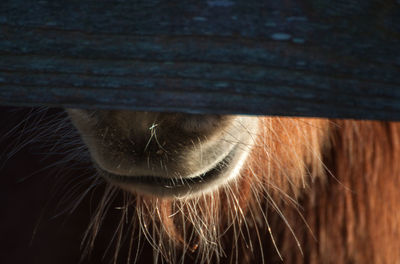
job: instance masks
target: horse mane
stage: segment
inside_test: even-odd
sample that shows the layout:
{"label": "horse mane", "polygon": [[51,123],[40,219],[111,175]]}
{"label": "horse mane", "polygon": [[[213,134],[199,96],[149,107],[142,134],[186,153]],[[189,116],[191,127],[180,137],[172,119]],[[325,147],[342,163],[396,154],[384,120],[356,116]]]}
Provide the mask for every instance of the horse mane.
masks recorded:
{"label": "horse mane", "polygon": [[400,193],[398,189],[400,181],[400,124],[392,122],[335,120],[331,124],[331,147],[324,157],[325,163],[332,176],[327,175],[324,180],[320,178],[310,185],[310,190],[304,193],[300,201],[304,218],[310,227],[312,233],[304,227],[292,209],[282,204],[282,209],[288,215],[292,216],[291,220],[292,227],[303,246],[303,256],[297,251],[288,231],[278,224],[274,226],[274,230],[279,230],[282,240],[281,244],[283,257],[287,263],[397,263],[400,259],[400,244],[398,243],[400,235]]}

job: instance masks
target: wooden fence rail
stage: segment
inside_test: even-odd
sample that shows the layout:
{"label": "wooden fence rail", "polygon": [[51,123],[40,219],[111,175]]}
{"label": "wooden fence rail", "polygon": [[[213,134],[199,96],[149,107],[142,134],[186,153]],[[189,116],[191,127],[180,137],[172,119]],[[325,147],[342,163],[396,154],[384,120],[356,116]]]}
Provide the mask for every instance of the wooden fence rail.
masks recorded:
{"label": "wooden fence rail", "polygon": [[165,111],[181,111],[195,113],[230,113],[400,120],[400,0],[359,0],[349,1],[327,0],[287,0],[283,1],[239,0],[186,0],[66,1],[56,0],[48,1],[2,0],[0,4],[0,104],[23,105],[42,105],[93,108],[108,108]]}

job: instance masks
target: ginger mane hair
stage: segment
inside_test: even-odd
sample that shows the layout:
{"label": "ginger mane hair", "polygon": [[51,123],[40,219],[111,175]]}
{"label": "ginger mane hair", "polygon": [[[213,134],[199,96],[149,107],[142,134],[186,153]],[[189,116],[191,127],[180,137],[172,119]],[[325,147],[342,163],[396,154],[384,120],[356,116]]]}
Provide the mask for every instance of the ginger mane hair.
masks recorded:
{"label": "ginger mane hair", "polygon": [[[116,233],[116,244],[115,263],[126,230],[130,231],[128,262],[139,260],[141,247],[134,244],[149,243],[153,248],[155,261],[160,260],[169,263],[283,263],[378,263],[397,263],[400,259],[400,194],[399,188],[400,164],[400,124],[387,122],[267,117],[260,117],[261,129],[255,137],[256,143],[238,178],[214,192],[183,199],[163,199],[125,194],[125,206],[121,211],[122,217]],[[102,219],[113,194],[117,191],[111,186],[107,189],[85,237],[89,247],[93,244]]]}

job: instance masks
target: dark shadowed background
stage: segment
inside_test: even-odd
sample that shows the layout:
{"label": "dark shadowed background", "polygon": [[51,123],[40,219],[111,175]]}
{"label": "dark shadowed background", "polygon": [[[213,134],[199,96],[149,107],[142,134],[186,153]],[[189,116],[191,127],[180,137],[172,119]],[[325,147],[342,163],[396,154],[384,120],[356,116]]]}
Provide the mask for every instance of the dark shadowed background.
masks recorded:
{"label": "dark shadowed background", "polygon": [[[81,182],[74,180],[78,177],[88,177],[88,165],[75,161],[56,163],[63,159],[63,154],[46,155],[55,151],[50,146],[44,146],[43,141],[52,141],[52,138],[43,139],[36,142],[31,142],[21,149],[12,157],[6,157],[20,145],[34,137],[34,133],[21,133],[34,125],[35,121],[29,119],[27,125],[15,126],[30,115],[31,109],[27,108],[20,108],[0,107],[0,162],[1,183],[0,188],[0,263],[38,263],[42,264],[59,263],[78,263],[81,255],[80,247],[83,235],[89,223],[92,214],[102,194],[103,184],[95,191],[86,196],[75,211],[71,213],[61,213],[66,206],[74,202],[72,198],[65,198],[73,187],[62,190],[68,184]],[[108,254],[103,258],[105,252],[116,226],[116,220],[120,220],[118,212],[112,207],[97,240],[96,245],[89,259],[85,259],[82,263],[110,263],[114,248],[112,244]],[[140,263],[152,261],[151,253],[145,249],[141,256]],[[46,114],[46,118],[61,114],[62,110],[52,109]],[[122,253],[120,263],[126,263],[126,256]],[[84,182],[77,191],[85,189]],[[12,128],[16,128],[11,134],[6,135]],[[59,135],[54,134],[54,144]],[[115,206],[120,205],[117,198]],[[59,176],[60,168],[64,171]],[[72,195],[75,199],[79,194]],[[81,172],[79,167],[84,168]],[[52,168],[43,169],[48,166]]]}

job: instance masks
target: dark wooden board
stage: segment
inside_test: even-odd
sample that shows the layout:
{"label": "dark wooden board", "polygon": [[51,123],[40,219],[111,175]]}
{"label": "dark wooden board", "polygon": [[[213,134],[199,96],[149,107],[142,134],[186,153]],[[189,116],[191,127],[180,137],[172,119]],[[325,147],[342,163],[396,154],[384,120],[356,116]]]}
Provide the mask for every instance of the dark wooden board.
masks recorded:
{"label": "dark wooden board", "polygon": [[190,0],[62,1],[58,0],[46,1],[2,0],[0,4],[0,104],[21,105],[41,105],[92,108],[111,108],[156,111],[181,111],[195,113],[232,113],[400,120],[400,0],[358,0],[350,1],[334,0],[272,1],[248,0]]}

